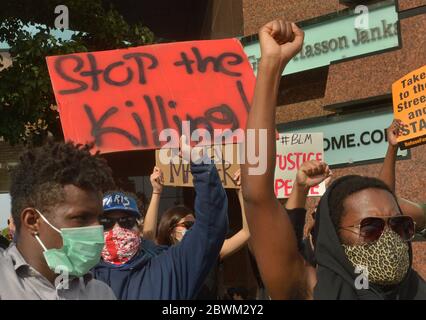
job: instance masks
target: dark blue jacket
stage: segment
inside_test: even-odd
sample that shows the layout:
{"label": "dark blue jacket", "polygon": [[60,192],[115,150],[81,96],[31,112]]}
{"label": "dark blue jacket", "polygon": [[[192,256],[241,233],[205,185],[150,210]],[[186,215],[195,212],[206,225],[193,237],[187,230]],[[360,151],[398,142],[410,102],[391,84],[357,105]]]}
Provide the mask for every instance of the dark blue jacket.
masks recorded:
{"label": "dark blue jacket", "polygon": [[126,300],[133,299],[191,299],[195,297],[212,267],[216,263],[228,229],[227,206],[227,197],[214,164],[208,165],[203,164],[199,165],[192,164],[191,169],[194,180],[194,186],[196,193],[194,206],[195,210],[196,220],[193,226],[186,234],[180,243],[167,248],[156,246],[150,242],[144,242],[139,253],[126,264],[121,266],[101,262],[92,270],[95,278],[109,284],[118,299]]}

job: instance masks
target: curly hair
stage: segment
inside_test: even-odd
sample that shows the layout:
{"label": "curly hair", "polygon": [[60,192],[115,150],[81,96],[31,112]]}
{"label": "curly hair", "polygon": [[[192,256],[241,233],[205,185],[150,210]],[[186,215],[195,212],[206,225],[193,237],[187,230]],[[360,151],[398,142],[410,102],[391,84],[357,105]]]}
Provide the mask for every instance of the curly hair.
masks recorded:
{"label": "curly hair", "polygon": [[357,192],[367,189],[371,188],[383,190],[387,191],[395,197],[394,194],[384,182],[376,178],[370,177],[366,177],[355,175],[349,175],[341,178],[335,181],[334,185],[330,186],[331,190],[328,201],[330,213],[330,217],[336,230],[338,230],[340,226],[341,220],[345,213],[344,200],[351,195]]}
{"label": "curly hair", "polygon": [[32,207],[48,212],[48,208],[59,203],[64,200],[63,186],[68,185],[73,185],[82,189],[101,193],[116,186],[112,177],[112,172],[105,159],[101,158],[97,152],[94,156],[89,152],[94,145],[87,145],[75,144],[71,142],[56,142],[49,140],[46,144],[40,147],[30,147],[22,153],[18,165],[11,171],[11,190],[10,190],[12,210],[12,215],[16,225],[17,233],[20,229],[20,217],[22,210],[28,207]]}

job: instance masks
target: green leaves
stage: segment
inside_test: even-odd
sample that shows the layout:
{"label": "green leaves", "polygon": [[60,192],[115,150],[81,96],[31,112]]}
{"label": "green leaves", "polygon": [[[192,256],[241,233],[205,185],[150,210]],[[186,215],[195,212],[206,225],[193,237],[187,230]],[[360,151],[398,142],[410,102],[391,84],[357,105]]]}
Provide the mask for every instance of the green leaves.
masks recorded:
{"label": "green leaves", "polygon": [[[0,133],[9,143],[14,144],[20,142],[41,142],[50,133],[59,139],[63,138],[52,88],[45,59],[46,56],[66,54],[78,52],[97,51],[149,44],[154,43],[154,35],[149,29],[141,24],[129,25],[119,13],[111,8],[107,10],[103,8],[100,0],[87,1],[83,0],[70,0],[65,4],[69,7],[70,17],[70,28],[80,31],[72,36],[71,40],[57,39],[50,34],[49,27],[32,23],[46,21],[46,25],[54,21],[54,8],[57,1],[48,0],[30,2],[23,8],[10,4],[0,13],[0,17],[3,22],[0,26],[0,42],[6,41],[10,47],[9,51],[13,65],[0,71]],[[31,24],[36,29],[36,33],[32,34],[25,29]],[[0,60],[0,70],[4,61]],[[50,12],[50,17],[46,16],[46,12]],[[25,9],[24,15],[20,12]]]}

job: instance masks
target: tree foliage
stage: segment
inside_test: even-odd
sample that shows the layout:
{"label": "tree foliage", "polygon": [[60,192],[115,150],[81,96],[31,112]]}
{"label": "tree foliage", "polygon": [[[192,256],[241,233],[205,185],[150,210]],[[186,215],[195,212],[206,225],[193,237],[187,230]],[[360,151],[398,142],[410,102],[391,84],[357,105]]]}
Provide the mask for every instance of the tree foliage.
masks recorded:
{"label": "tree foliage", "polygon": [[[111,7],[107,9],[103,6],[101,0],[72,0],[68,1],[41,0],[37,1],[10,1],[0,13],[0,42],[7,42],[13,65],[0,71],[0,135],[12,144],[24,141],[41,142],[50,133],[59,139],[63,138],[58,114],[45,58],[48,56],[82,52],[104,50],[149,44],[154,43],[154,35],[149,29],[141,24],[129,25],[119,13]],[[70,40],[55,38],[51,33],[56,16],[54,12],[55,6],[63,3],[69,8],[69,17],[70,29],[77,31]],[[29,26],[36,29],[36,33],[27,31]],[[0,70],[3,63],[0,59]]]}

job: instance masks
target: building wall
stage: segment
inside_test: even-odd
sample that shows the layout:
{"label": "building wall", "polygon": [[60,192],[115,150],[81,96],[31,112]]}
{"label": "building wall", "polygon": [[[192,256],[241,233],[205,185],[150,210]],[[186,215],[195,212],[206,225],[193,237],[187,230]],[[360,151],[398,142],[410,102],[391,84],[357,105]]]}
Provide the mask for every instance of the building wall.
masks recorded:
{"label": "building wall", "polygon": [[[281,83],[280,104],[277,108],[277,124],[329,115],[333,113],[324,109],[325,106],[379,96],[391,93],[391,83],[409,72],[426,64],[426,38],[423,33],[426,28],[426,15],[422,14],[400,20],[401,48],[384,53],[367,56],[333,64],[328,67],[302,72],[296,75],[283,77]],[[298,22],[346,9],[348,6],[337,0],[318,0],[314,1],[300,0],[243,0],[244,35],[254,34],[265,23],[278,17],[282,17],[288,20]],[[402,160],[397,163],[397,174],[396,183],[398,195],[414,201],[426,202],[426,144],[412,149],[410,160]],[[335,178],[350,174],[377,176],[382,164],[370,164],[347,167],[333,170]],[[414,265],[426,280],[426,242],[418,242],[413,244],[415,254]],[[397,3],[399,12],[426,5],[426,0],[401,0]],[[309,200],[309,207],[313,207],[316,200]]]}

